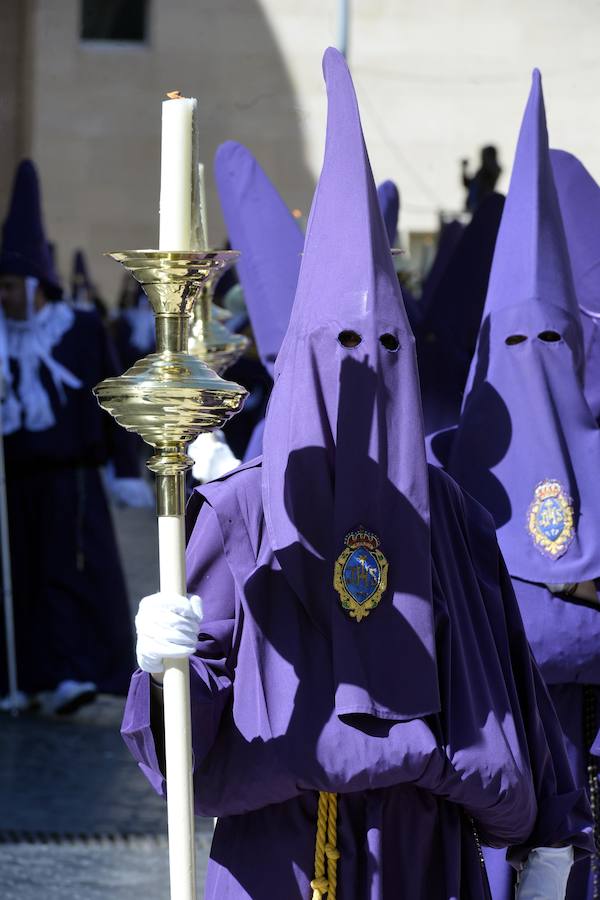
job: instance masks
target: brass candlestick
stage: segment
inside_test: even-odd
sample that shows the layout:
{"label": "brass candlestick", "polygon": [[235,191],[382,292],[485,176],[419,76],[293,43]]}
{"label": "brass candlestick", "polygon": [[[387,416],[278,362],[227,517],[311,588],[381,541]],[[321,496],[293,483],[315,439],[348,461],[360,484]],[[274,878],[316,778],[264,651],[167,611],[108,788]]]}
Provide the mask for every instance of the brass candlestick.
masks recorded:
{"label": "brass candlestick", "polygon": [[204,283],[192,310],[192,321],[188,347],[190,352],[216,372],[220,374],[230,367],[244,352],[249,342],[247,337],[228,330],[223,323],[229,317],[225,310],[219,310],[212,301],[215,288],[219,278],[227,268],[233,265],[239,255],[236,251],[228,251],[228,257],[220,271],[215,271]]}
{"label": "brass candlestick", "polygon": [[187,353],[190,314],[203,286],[239,255],[233,251],[170,251],[142,250],[113,252],[108,255],[120,262],[141,285],[146,293],[156,318],[156,352],[145,357],[119,377],[107,379],[93,389],[98,402],[127,430],[136,432],[156,450],[147,465],[156,476],[158,516],[183,515],[185,471],[194,463],[186,453],[186,444],[200,434],[218,429],[241,408],[247,392],[241,386],[221,379],[198,356]]}
{"label": "brass candlestick", "polygon": [[[196,357],[187,352],[191,309],[205,282],[224,266],[232,254],[218,251],[148,251],[140,250],[108,254],[123,265],[144,288],[156,318],[156,352],[148,355],[119,377],[107,379],[93,389],[98,401],[123,427],[138,434],[156,450],[147,465],[156,475],[159,546],[160,590],[167,595],[184,595],[186,590],[184,508],[185,500],[185,474],[194,462],[186,453],[186,444],[199,434],[219,428],[242,407],[247,392],[239,385],[223,380]],[[196,900],[190,685],[188,658],[164,658],[163,692],[171,896],[171,900]]]}

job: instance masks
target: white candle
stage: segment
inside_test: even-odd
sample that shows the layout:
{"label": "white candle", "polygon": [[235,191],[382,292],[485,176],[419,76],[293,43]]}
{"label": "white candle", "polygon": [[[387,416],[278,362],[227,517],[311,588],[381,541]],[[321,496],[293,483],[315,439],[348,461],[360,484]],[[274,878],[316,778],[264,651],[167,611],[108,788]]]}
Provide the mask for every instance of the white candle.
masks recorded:
{"label": "white candle", "polygon": [[199,163],[199,213],[200,233],[198,237],[200,242],[198,247],[208,248],[207,214],[205,184],[205,168],[203,163]]}
{"label": "white candle", "polygon": [[161,171],[159,250],[195,250],[205,245],[203,238],[200,214],[199,148],[197,121],[197,99],[185,98],[176,93],[162,104]]}

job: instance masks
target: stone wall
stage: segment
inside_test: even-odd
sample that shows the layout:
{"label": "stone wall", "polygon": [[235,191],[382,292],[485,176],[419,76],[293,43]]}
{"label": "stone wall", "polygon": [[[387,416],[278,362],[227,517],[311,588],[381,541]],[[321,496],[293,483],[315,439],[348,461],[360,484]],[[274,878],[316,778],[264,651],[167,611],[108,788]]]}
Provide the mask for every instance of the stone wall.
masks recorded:
{"label": "stone wall", "polygon": [[[325,103],[320,67],[322,48],[336,41],[337,0],[150,0],[149,34],[146,46],[80,43],[78,0],[4,0],[0,7],[3,47],[0,57],[0,194],[4,201],[11,170],[19,153],[30,152],[42,173],[48,233],[58,246],[60,266],[65,274],[76,245],[88,250],[92,271],[110,301],[114,301],[120,276],[115,264],[101,257],[102,250],[156,245],[158,226],[160,99],[171,88],[200,99],[202,152],[209,171],[216,145],[230,137],[243,141],[256,154],[291,206],[308,211],[324,143]],[[497,143],[504,168],[502,185],[505,189],[533,65],[543,72],[552,144],[578,153],[596,177],[600,177],[600,130],[594,122],[600,83],[597,43],[600,8],[595,0],[504,0],[502,4],[468,0],[445,3],[428,0],[349,0],[351,16],[349,59],[359,94],[365,131],[377,180],[395,178],[402,193],[402,229],[420,233],[435,229],[438,209],[461,210],[463,199],[458,166],[463,155],[475,160],[482,143]],[[208,183],[209,229],[214,243],[222,242],[224,234],[211,176]],[[18,35],[24,15],[28,26]]]}

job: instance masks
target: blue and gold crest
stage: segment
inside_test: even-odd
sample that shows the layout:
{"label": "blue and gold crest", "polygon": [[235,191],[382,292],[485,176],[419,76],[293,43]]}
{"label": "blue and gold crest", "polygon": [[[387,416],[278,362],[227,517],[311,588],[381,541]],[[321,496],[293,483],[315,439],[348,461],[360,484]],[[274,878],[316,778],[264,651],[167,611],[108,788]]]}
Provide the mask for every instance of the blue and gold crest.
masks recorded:
{"label": "blue and gold crest", "polygon": [[550,479],[540,483],[535,488],[534,499],[528,511],[528,529],[538,550],[543,554],[553,559],[558,559],[564,554],[570,545],[575,535],[573,506],[571,499],[558,481]]}
{"label": "blue and gold crest", "polygon": [[359,621],[365,617],[378,605],[387,585],[388,563],[383,553],[378,549],[380,542],[376,535],[359,526],[356,530],[349,533],[345,539],[345,548],[335,562],[334,573],[334,587],[339,594],[342,607],[349,612],[349,616]]}

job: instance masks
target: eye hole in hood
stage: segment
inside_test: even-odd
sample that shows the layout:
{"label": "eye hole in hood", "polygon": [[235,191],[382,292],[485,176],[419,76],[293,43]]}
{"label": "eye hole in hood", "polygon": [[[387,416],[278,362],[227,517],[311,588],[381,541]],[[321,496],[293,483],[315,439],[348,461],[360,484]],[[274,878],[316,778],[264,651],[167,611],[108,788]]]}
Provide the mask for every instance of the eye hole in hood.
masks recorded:
{"label": "eye hole in hood", "polygon": [[384,333],[379,338],[380,342],[385,349],[391,352],[397,352],[400,345],[398,340],[396,336],[390,333]]}
{"label": "eye hole in hood", "polygon": [[524,342],[527,340],[527,336],[519,334],[513,334],[515,335],[510,335],[505,339],[505,343],[509,346],[517,345]]}
{"label": "eye hole in hood", "polygon": [[557,342],[561,340],[561,335],[557,332],[548,330],[539,333],[537,338],[545,342]]}
{"label": "eye hole in hood", "polygon": [[338,341],[344,348],[356,348],[362,341],[361,335],[354,331],[350,330],[343,330],[338,335]]}

